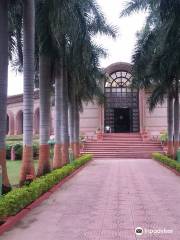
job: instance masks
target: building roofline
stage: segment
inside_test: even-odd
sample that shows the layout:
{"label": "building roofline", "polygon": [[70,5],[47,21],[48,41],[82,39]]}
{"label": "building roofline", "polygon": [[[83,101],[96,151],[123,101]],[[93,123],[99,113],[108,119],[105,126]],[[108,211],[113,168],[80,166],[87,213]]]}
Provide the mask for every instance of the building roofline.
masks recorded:
{"label": "building roofline", "polygon": [[110,75],[111,74],[117,71],[126,71],[131,73],[132,71],[132,64],[124,62],[116,62],[118,63],[114,63],[110,65],[104,69],[104,72]]}
{"label": "building roofline", "polygon": [[[16,103],[23,102],[23,94],[16,94],[18,95],[13,95],[8,97],[7,99],[7,103],[8,105]],[[34,93],[34,99],[39,99],[39,90],[35,90]]]}
{"label": "building roofline", "polygon": [[[103,72],[105,72],[105,73],[110,75],[111,74],[117,71],[126,71],[131,73],[132,71],[132,64],[125,62],[118,62],[114,63],[110,65],[105,68],[102,68]],[[7,100],[7,104],[9,105],[11,104],[23,102],[23,93],[21,94],[13,95],[8,97]],[[39,90],[35,90],[34,93],[34,99],[39,99]]]}

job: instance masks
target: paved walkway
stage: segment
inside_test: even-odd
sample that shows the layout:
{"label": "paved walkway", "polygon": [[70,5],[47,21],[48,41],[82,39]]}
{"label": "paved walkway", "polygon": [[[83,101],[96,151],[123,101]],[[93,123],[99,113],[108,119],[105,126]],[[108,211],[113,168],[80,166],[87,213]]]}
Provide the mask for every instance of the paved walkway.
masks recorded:
{"label": "paved walkway", "polygon": [[[29,214],[10,231],[4,234],[0,239],[5,240],[134,240],[138,239],[145,240],[149,239],[156,240],[180,240],[180,178],[167,169],[152,160],[126,160],[110,160],[94,161],[83,170],[65,184],[62,188]],[[158,229],[163,231],[168,230],[174,233],[160,234],[145,233],[139,237],[135,236],[134,229],[141,226],[145,231],[149,229],[154,230]]]}

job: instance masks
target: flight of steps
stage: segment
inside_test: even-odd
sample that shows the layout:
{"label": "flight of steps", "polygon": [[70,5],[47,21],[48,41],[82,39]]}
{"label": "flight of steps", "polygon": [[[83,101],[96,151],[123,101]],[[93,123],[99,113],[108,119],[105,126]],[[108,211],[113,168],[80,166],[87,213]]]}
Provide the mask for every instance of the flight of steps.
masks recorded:
{"label": "flight of steps", "polygon": [[139,133],[120,133],[112,134],[114,133],[103,134],[103,139],[101,140],[88,140],[85,142],[84,147],[82,151],[82,153],[92,153],[95,159],[96,158],[150,158],[153,152],[158,152],[163,153],[163,150],[160,143],[150,140],[146,140],[144,141]]}

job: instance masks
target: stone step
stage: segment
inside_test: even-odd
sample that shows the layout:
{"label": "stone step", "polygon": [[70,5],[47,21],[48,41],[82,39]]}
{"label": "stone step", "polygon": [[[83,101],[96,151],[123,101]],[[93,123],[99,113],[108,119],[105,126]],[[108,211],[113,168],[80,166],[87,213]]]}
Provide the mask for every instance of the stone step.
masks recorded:
{"label": "stone step", "polygon": [[110,136],[112,137],[103,137],[103,140],[114,139],[114,140],[121,139],[132,139],[137,140],[135,139],[139,140],[143,140],[142,139],[141,137],[126,137],[124,136],[120,137],[116,137]]}
{"label": "stone step", "polygon": [[[105,153],[110,152],[108,153],[115,152],[126,152],[124,151],[132,152],[136,153],[137,151],[137,149],[129,148],[125,149],[121,148],[123,149],[94,149],[89,148],[85,149],[86,153],[87,151],[90,152],[95,152],[93,153],[98,152]],[[154,149],[150,148],[148,149],[142,149],[144,150],[139,149],[138,152],[153,152],[162,151],[162,149],[160,148],[156,148]]]}
{"label": "stone step", "polygon": [[[127,154],[131,154],[131,153],[135,154],[138,153],[136,154],[143,153],[150,153],[155,152],[151,150],[137,151],[139,152],[135,151],[131,150],[132,151],[126,151],[122,149],[123,150],[115,151],[110,151],[106,150],[108,151],[103,150],[105,151],[99,150],[93,150],[95,151],[89,150],[83,150],[83,152],[97,154],[114,154],[118,153]],[[158,149],[155,151],[162,152],[162,150]]]}
{"label": "stone step", "polygon": [[145,155],[132,155],[134,156],[130,155],[114,155],[116,156],[109,155],[101,156],[103,155],[99,156],[94,156],[94,159],[107,159],[111,158],[116,159],[121,159],[119,158],[124,159],[131,159],[129,158],[138,159],[148,159],[152,158],[152,156],[147,154],[143,154]]}
{"label": "stone step", "polygon": [[141,134],[132,134],[134,133],[128,134],[121,133],[119,134],[104,134],[102,140],[93,140],[85,142],[84,146],[83,153],[91,153],[96,158],[151,158],[153,152],[159,152],[163,153],[163,150],[160,143],[153,141],[148,140],[144,141],[142,139],[140,135]]}
{"label": "stone step", "polygon": [[[142,142],[142,139],[130,139],[126,138],[128,139],[124,139],[120,138],[122,139],[106,139],[96,141],[98,142]],[[90,140],[89,142],[91,142]]]}
{"label": "stone step", "polygon": [[142,139],[142,137],[140,136],[133,136],[135,137],[132,136],[128,136],[130,137],[126,136],[117,136],[119,137],[115,136],[117,137],[109,136],[107,137],[103,136],[103,139],[125,139],[129,138],[136,139]]}
{"label": "stone step", "polygon": [[155,148],[159,147],[157,148],[162,148],[161,145],[152,145],[154,144],[148,145],[137,145],[127,144],[129,145],[125,144],[111,145],[107,144],[109,145],[99,144],[100,145],[91,144],[87,144],[83,147],[88,148],[88,147],[93,148],[105,148],[103,149],[109,148],[113,148],[111,149],[118,148],[130,148],[128,147],[135,148]]}
{"label": "stone step", "polygon": [[101,143],[99,142],[95,143],[91,142],[89,143],[85,143],[85,146],[99,146],[97,147],[102,146],[106,147],[108,146],[112,147],[113,146],[135,146],[139,147],[137,146],[141,147],[144,146],[142,147],[151,146],[161,146],[160,144],[156,143],[134,143],[130,142],[128,143],[122,142],[112,143],[114,142],[108,143],[103,142]]}
{"label": "stone step", "polygon": [[124,146],[93,146],[87,145],[89,146],[84,147],[85,149],[89,148],[90,149],[125,149],[129,148],[127,149],[131,148],[134,149],[138,149],[138,150],[143,148],[144,149],[154,149],[152,148],[156,149],[158,148],[159,150],[159,148],[162,149],[160,146],[142,146],[144,147],[140,146],[130,146],[132,145]]}
{"label": "stone step", "polygon": [[137,140],[142,141],[142,138],[140,137],[128,137],[130,138],[126,137],[103,137],[103,140],[126,140],[130,139],[133,140]]}
{"label": "stone step", "polygon": [[128,136],[126,137],[133,136],[141,136],[141,134],[137,133],[105,133],[102,135],[106,137],[109,136],[117,137]]}

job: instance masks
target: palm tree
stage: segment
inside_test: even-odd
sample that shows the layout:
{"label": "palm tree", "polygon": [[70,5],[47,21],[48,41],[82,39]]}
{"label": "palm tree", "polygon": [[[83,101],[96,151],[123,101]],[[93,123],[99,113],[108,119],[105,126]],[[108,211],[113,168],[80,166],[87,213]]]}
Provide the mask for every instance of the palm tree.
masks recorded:
{"label": "palm tree", "polygon": [[59,168],[63,166],[63,163],[61,157],[61,132],[62,120],[61,116],[62,110],[62,105],[63,91],[62,93],[63,85],[63,70],[62,72],[63,66],[62,66],[63,64],[61,60],[59,67],[56,67],[55,78],[55,142],[54,153],[53,166],[54,170],[55,168]]}
{"label": "palm tree", "polygon": [[[73,40],[69,45],[69,54],[67,58],[68,62],[69,84],[69,131],[71,148],[73,149],[74,155],[76,157],[78,157],[80,153],[80,143],[79,145],[80,135],[79,131],[80,129],[80,118],[79,113],[82,108],[82,102],[86,100],[86,102],[95,100],[95,96],[99,94],[99,92],[102,97],[102,92],[99,87],[98,82],[100,75],[103,82],[102,74],[103,73],[99,74],[100,71],[99,66],[99,59],[100,55],[106,56],[105,51],[98,47],[92,44],[92,37],[98,33],[110,36],[114,38],[116,37],[116,31],[115,27],[108,25],[103,15],[95,1],[85,1],[79,1],[74,12],[78,10],[77,15],[81,15],[78,26],[81,28],[74,27],[72,33],[71,33]],[[87,19],[85,17],[84,11],[86,11]],[[86,20],[91,18],[91,22]],[[77,32],[81,34],[77,35]]]}
{"label": "palm tree", "polygon": [[[50,99],[54,81],[53,77],[53,61],[54,55],[52,43],[51,29],[49,16],[50,8],[51,1],[47,1],[37,0],[36,3],[36,29],[37,43],[36,41],[37,49],[37,61],[39,61],[39,76],[40,98],[40,147],[38,167],[37,175],[39,176],[43,175],[51,170],[50,161],[50,150],[48,142],[50,134],[50,123],[51,113],[50,115],[51,107],[51,103]],[[46,18],[43,17],[46,16]]]}
{"label": "palm tree", "polygon": [[[174,135],[175,139],[174,146],[174,156],[176,155],[176,151],[179,145],[179,78],[178,74],[180,54],[176,49],[179,49],[179,28],[180,24],[179,17],[180,5],[179,1],[160,1],[162,0],[156,1],[150,0],[144,1],[135,0],[128,3],[125,9],[122,13],[122,15],[128,15],[135,11],[138,11],[142,9],[149,9],[149,16],[146,25],[150,25],[149,32],[154,35],[155,38],[151,45],[148,38],[143,37],[141,43],[143,47],[140,51],[141,54],[135,53],[135,71],[136,73],[135,82],[146,87],[149,86],[153,87],[153,91],[150,100],[150,107],[154,108],[158,101],[163,102],[166,94],[168,105],[167,109],[168,113],[168,154],[172,156],[173,154],[172,148],[173,134],[173,116],[174,118]],[[172,106],[173,102],[173,98],[175,99],[174,104],[174,117],[173,114],[173,110]],[[143,40],[145,44],[143,45]]]}
{"label": "palm tree", "polygon": [[0,107],[1,111],[0,124],[0,165],[2,168],[2,178],[3,176],[2,183],[2,192],[5,193],[9,191],[11,189],[7,173],[6,162],[6,157],[5,140],[6,132],[7,100],[7,90],[8,70],[8,2],[7,0],[4,0],[0,1]]}
{"label": "palm tree", "polygon": [[33,162],[33,151],[32,147],[33,137],[33,108],[34,86],[34,56],[35,50],[34,46],[35,36],[35,13],[34,0],[24,0],[23,18],[23,42],[24,46],[23,53],[23,66],[24,84],[23,107],[23,156],[21,169],[20,176],[20,185],[24,184],[24,183],[28,177],[34,178],[35,174]]}
{"label": "palm tree", "polygon": [[[108,33],[112,35],[114,34],[113,30],[107,25],[105,20],[103,16],[100,12],[95,2],[96,1],[88,0],[85,1],[78,1],[75,3],[72,1],[67,1],[65,5],[64,1],[62,7],[58,9],[56,0],[56,10],[54,13],[54,21],[58,24],[54,24],[52,30],[55,41],[55,44],[59,52],[56,65],[59,69],[56,70],[56,78],[55,89],[56,95],[55,99],[56,111],[56,131],[55,135],[56,143],[55,148],[54,163],[56,163],[58,159],[60,165],[65,164],[68,160],[68,147],[69,143],[68,138],[68,120],[67,91],[69,75],[70,71],[73,73],[78,71],[73,69],[76,68],[82,72],[84,71],[81,65],[81,70],[77,67],[77,61],[76,64],[71,64],[77,60],[79,62],[83,62],[84,55],[80,56],[81,60],[79,61],[76,56],[77,52],[81,50],[84,40],[88,36],[90,39],[90,32],[92,36],[98,32],[103,33]],[[76,119],[78,119],[76,123],[76,128],[79,136],[79,117],[76,110]],[[78,85],[77,81],[78,77],[74,75],[70,77],[75,79],[75,85]],[[69,72],[69,63],[72,67]],[[62,153],[61,157],[57,155],[61,152]],[[76,131],[71,130],[71,134],[72,133]],[[79,137],[77,137],[78,139],[78,146],[79,144]],[[57,137],[57,135],[61,135],[61,137]],[[68,23],[66,20],[68,17]],[[53,164],[57,166],[58,164]],[[85,81],[85,78],[82,79]],[[61,113],[61,116],[58,115]]]}
{"label": "palm tree", "polygon": [[75,140],[74,137],[75,121],[74,122],[75,116],[75,82],[74,80],[76,79],[72,78],[74,79],[69,79],[69,84],[68,91],[69,95],[68,99],[69,97],[68,114],[68,119],[69,135],[69,142],[70,150],[71,148],[73,155],[73,159],[74,157],[74,144]]}
{"label": "palm tree", "polygon": [[69,141],[68,124],[68,81],[67,66],[65,62],[64,61],[63,70],[62,68],[63,74],[63,79],[62,94],[61,111],[61,118],[62,116],[61,125],[61,157],[63,165],[67,164],[69,160],[69,155],[68,151],[69,145]]}
{"label": "palm tree", "polygon": [[79,104],[77,96],[75,99],[74,114],[74,147],[73,145],[74,156],[75,158],[79,157],[80,153],[80,121]]}
{"label": "palm tree", "polygon": [[51,77],[52,79],[51,72],[51,59],[48,57],[44,55],[40,55],[39,59],[40,65],[39,69],[40,73],[40,143],[39,156],[38,167],[37,176],[40,176],[50,172],[50,168],[51,170],[49,159],[50,161],[50,150],[48,142],[50,134],[50,117],[51,103],[50,99],[51,93]]}
{"label": "palm tree", "polygon": [[168,155],[173,156],[173,106],[172,108],[174,95],[173,92],[173,79],[174,77],[169,74],[169,70],[168,66],[164,64],[164,60],[162,58],[162,52],[158,48],[159,42],[161,42],[161,35],[158,28],[155,28],[153,31],[146,25],[144,30],[139,36],[135,53],[133,57],[134,67],[133,66],[134,74],[133,84],[138,87],[147,89],[151,89],[151,95],[149,99],[149,106],[151,111],[155,108],[158,103],[163,103],[167,98],[168,104],[167,103],[168,131]]}
{"label": "palm tree", "polygon": [[9,59],[10,57],[11,65],[16,69],[14,70],[22,71],[23,63],[23,52],[22,45],[23,39],[22,41],[23,33],[22,29],[23,19],[23,4],[22,0],[9,0],[9,45]]}
{"label": "palm tree", "polygon": [[53,167],[56,168],[60,167],[64,165],[69,161],[68,150],[69,145],[68,128],[68,91],[67,93],[68,88],[67,83],[67,76],[66,67],[64,61],[65,56],[60,62],[59,66],[59,70],[56,70],[55,83],[55,98],[56,114],[55,119],[56,117],[55,132],[55,142],[56,140],[54,155]]}
{"label": "palm tree", "polygon": [[77,67],[78,73],[76,74],[72,71],[72,75],[77,77],[76,82],[76,88],[74,104],[74,122],[73,127],[74,125],[73,137],[74,145],[73,143],[73,148],[75,157],[78,157],[80,153],[80,113],[83,109],[83,102],[88,103],[89,101],[93,102],[95,101],[100,102],[99,100],[103,98],[104,101],[104,96],[103,92],[101,88],[101,84],[104,80],[105,76],[104,75],[101,71],[99,67],[99,57],[102,56],[106,56],[106,54],[102,48],[95,46],[90,42],[88,41],[84,41],[83,46],[81,53],[87,57],[83,57],[78,59],[82,59],[81,64]]}
{"label": "palm tree", "polygon": [[176,78],[175,85],[175,90],[174,107],[174,158],[176,158],[177,150],[179,147],[179,123],[180,119],[179,114],[179,106],[180,108],[179,99],[179,78]]}
{"label": "palm tree", "polygon": [[169,91],[168,90],[167,105],[167,110],[168,126],[168,148],[167,152],[168,156],[173,156],[173,150],[174,152],[173,145],[173,108],[174,110],[173,101],[173,96],[171,92]]}
{"label": "palm tree", "polygon": [[58,168],[62,166],[68,162],[68,148],[69,144],[68,135],[68,84],[66,61],[67,47],[68,42],[71,41],[71,32],[75,23],[77,23],[73,13],[74,7],[74,2],[70,0],[68,1],[61,1],[53,0],[50,10],[52,10],[52,13],[50,13],[50,18],[51,30],[53,38],[53,46],[56,52],[54,69],[55,75],[55,144],[54,151],[53,168]]}
{"label": "palm tree", "polygon": [[100,86],[102,81],[104,81],[104,76],[99,67],[99,59],[100,55],[102,56],[106,56],[105,51],[99,47],[95,46],[88,40],[83,40],[83,46],[81,46],[81,51],[77,52],[75,57],[76,67],[77,68],[73,68],[70,63],[69,65],[71,66],[69,70],[70,79],[69,90],[69,131],[71,147],[73,151],[75,157],[78,157],[80,153],[80,111],[83,110],[83,102],[96,101],[96,97],[102,97],[103,93]]}

